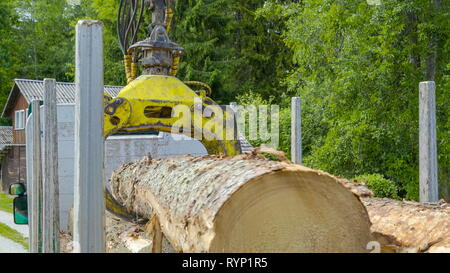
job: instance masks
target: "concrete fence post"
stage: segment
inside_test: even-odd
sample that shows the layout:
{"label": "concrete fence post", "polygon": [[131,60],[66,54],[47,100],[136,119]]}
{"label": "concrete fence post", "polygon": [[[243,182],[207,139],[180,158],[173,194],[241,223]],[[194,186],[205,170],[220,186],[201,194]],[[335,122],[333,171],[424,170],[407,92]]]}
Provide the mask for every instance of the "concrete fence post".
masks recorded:
{"label": "concrete fence post", "polygon": [[31,102],[32,112],[32,144],[33,148],[32,155],[32,178],[31,185],[29,185],[29,189],[31,200],[31,207],[29,210],[30,218],[30,253],[41,253],[42,251],[42,195],[43,195],[42,188],[42,172],[41,149],[40,101],[35,100]]}
{"label": "concrete fence post", "polygon": [[438,202],[439,198],[438,194],[437,155],[436,130],[436,115],[435,92],[435,81],[426,81],[419,84],[419,166],[420,188],[420,201],[423,203],[434,203]]}
{"label": "concrete fence post", "polygon": [[59,233],[60,226],[59,221],[59,193],[58,170],[58,141],[57,118],[56,82],[54,79],[44,79],[44,144],[45,150],[43,154],[43,241],[43,253],[59,253],[60,246]]}
{"label": "concrete fence post", "polygon": [[76,95],[75,118],[75,164],[74,229],[74,252],[91,253],[100,253],[105,252],[105,205],[104,192],[105,188],[103,178],[104,160],[103,111],[103,53],[102,24],[98,21],[79,21],[76,27]]}
{"label": "concrete fence post", "polygon": [[301,120],[301,98],[297,97],[292,97],[291,104],[291,159],[293,163],[298,164],[302,164],[302,143]]}

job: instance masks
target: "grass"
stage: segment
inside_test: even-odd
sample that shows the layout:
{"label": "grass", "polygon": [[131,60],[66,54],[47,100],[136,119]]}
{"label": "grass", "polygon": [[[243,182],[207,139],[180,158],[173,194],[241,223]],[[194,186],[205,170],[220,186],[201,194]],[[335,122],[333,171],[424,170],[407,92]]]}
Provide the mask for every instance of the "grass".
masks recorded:
{"label": "grass", "polygon": [[11,240],[21,245],[26,249],[28,250],[28,239],[21,234],[17,231],[4,224],[0,223],[0,236]]}
{"label": "grass", "polygon": [[[28,239],[22,235],[22,234],[8,226],[2,223],[0,223],[0,236],[11,240],[21,245],[26,249],[28,249]],[[6,194],[0,191],[0,211],[4,211],[12,214],[13,212],[13,198]]]}
{"label": "grass", "polygon": [[10,213],[14,212],[13,211],[13,198],[6,194],[0,191],[0,210],[3,211]]}

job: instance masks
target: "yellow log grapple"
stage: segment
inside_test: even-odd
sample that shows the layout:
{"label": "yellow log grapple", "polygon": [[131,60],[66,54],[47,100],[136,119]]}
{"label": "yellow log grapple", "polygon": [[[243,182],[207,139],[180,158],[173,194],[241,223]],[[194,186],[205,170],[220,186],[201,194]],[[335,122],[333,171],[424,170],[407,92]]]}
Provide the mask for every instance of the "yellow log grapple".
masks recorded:
{"label": "yellow log grapple", "polygon": [[[124,55],[125,71],[128,83],[114,99],[110,95],[104,94],[104,132],[105,138],[117,132],[133,132],[155,130],[164,132],[185,134],[202,142],[209,154],[235,155],[242,153],[237,137],[235,122],[235,117],[232,111],[220,111],[221,107],[210,98],[212,91],[208,85],[203,83],[194,81],[184,82],[176,78],[179,62],[184,49],[170,40],[167,33],[171,27],[174,13],[171,7],[175,1],[163,0],[121,0],[119,8],[118,23],[118,33],[122,51]],[[145,40],[137,42],[137,33],[142,20],[143,12],[148,8],[152,13],[152,22],[149,28],[150,35]],[[116,202],[109,192],[106,192],[107,209],[119,216],[128,216],[128,212]],[[142,69],[142,75],[138,77],[139,72],[139,63]]]}

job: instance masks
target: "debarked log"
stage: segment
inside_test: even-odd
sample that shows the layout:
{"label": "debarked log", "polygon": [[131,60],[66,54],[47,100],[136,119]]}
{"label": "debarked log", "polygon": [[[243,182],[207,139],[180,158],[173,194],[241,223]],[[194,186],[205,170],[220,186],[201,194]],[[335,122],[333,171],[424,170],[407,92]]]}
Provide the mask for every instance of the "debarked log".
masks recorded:
{"label": "debarked log", "polygon": [[233,157],[208,156],[198,157],[186,156],[161,159],[145,158],[137,162],[125,164],[112,174],[111,187],[115,198],[131,212],[147,219],[157,216],[162,232],[175,250],[181,252],[365,252],[367,244],[372,240],[368,214],[359,197],[347,189],[334,177],[324,172],[285,162],[271,161],[259,155],[246,154]]}

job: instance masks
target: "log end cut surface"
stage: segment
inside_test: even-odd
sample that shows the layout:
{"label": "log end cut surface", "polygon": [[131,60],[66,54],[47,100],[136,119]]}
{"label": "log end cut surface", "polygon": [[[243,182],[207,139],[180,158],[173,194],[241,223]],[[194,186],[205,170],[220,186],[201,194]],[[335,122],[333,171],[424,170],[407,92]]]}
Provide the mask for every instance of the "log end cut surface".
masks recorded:
{"label": "log end cut surface", "polygon": [[221,208],[215,220],[215,227],[216,235],[211,245],[210,252],[364,252],[367,244],[371,240],[370,233],[370,225],[365,209],[356,197],[328,175],[321,175],[313,171],[303,171],[295,168],[267,174],[250,181],[238,190]]}

